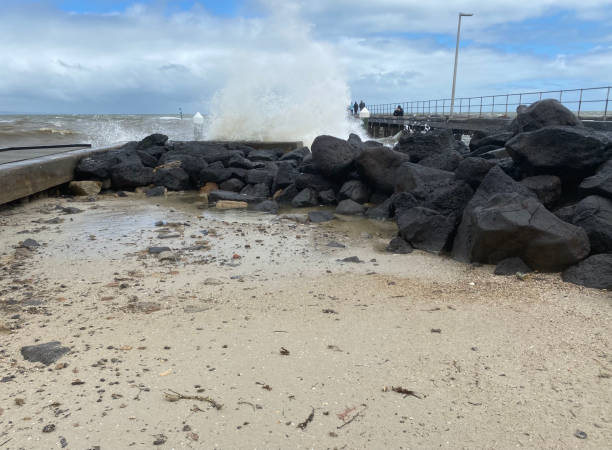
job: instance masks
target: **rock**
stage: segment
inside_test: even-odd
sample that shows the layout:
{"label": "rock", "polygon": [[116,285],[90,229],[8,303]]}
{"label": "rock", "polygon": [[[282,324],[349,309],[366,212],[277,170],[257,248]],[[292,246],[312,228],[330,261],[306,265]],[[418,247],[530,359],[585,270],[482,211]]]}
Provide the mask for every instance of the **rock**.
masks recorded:
{"label": "rock", "polygon": [[297,178],[295,183],[297,190],[302,190],[306,188],[310,188],[317,192],[326,191],[330,189],[334,189],[335,184],[319,175],[315,174],[306,173],[302,173]]}
{"label": "rock", "polygon": [[347,247],[343,244],[339,242],[335,241],[331,241],[327,243],[327,247],[338,248],[345,248]]}
{"label": "rock", "polygon": [[554,211],[553,213],[559,218],[565,222],[570,223],[572,223],[574,215],[575,215],[576,205],[568,205]]}
{"label": "rock", "polygon": [[164,146],[168,140],[168,136],[159,133],[155,133],[148,136],[139,142],[136,146],[137,149],[144,149],[155,146]]}
{"label": "rock", "polygon": [[158,186],[145,190],[145,195],[146,197],[150,197],[165,196],[167,192],[167,191],[166,187],[162,186]]}
{"label": "rock", "polygon": [[471,152],[466,156],[471,157],[483,157],[484,154],[488,154],[489,152],[494,151],[500,148],[499,146],[495,145],[485,145],[478,148]]}
{"label": "rock", "polygon": [[518,166],[528,175],[550,174],[559,176],[562,180],[575,181],[593,174],[597,167],[612,156],[612,142],[606,134],[584,128],[572,127],[547,127],[530,132],[519,134],[506,143],[506,149]]}
{"label": "rock", "polygon": [[274,199],[280,204],[290,204],[295,196],[300,192],[293,183],[292,184],[283,189],[282,189],[280,193],[275,193]]}
{"label": "rock", "polygon": [[490,150],[480,155],[479,156],[484,159],[503,159],[511,157],[505,148],[498,148],[496,149]]}
{"label": "rock", "polygon": [[273,200],[266,200],[255,205],[251,208],[256,211],[274,214],[278,214],[279,206],[277,202]]}
{"label": "rock", "polygon": [[504,259],[511,257],[519,257],[534,269],[542,271],[557,271],[577,262],[589,255],[590,247],[587,236],[583,229],[563,222],[547,210],[526,187],[508,177],[499,167],[494,167],[489,172],[465,209],[453,246],[453,256],[461,261],[495,264]]}
{"label": "rock", "polygon": [[64,214],[68,215],[77,214],[82,212],[84,211],[80,209],[75,207],[67,207],[59,206],[60,205],[56,206],[56,209],[61,210]]}
{"label": "rock", "polygon": [[523,274],[532,272],[532,269],[528,266],[525,263],[521,258],[516,257],[512,257],[500,261],[496,266],[494,272],[495,275],[514,275],[518,273]]}
{"label": "rock", "polygon": [[320,223],[330,221],[334,219],[335,218],[334,214],[328,211],[312,211],[308,213],[308,218],[310,222],[315,223]]}
{"label": "rock", "polygon": [[297,179],[300,175],[300,173],[294,166],[291,161],[287,161],[283,162],[278,162],[278,170],[276,173],[274,181],[274,189],[283,188],[290,185],[295,183]]}
{"label": "rock", "polygon": [[26,239],[20,243],[19,247],[23,248],[27,248],[29,250],[33,250],[38,247],[40,247],[40,245],[36,240],[29,238]]}
{"label": "rock", "polygon": [[416,163],[432,155],[440,153],[444,153],[456,147],[456,141],[452,132],[448,130],[433,130],[427,133],[423,133],[403,134],[394,148],[394,150],[410,155],[410,161]]}
{"label": "rock", "polygon": [[301,148],[288,152],[282,155],[279,160],[282,161],[294,160],[300,162],[304,161],[303,160],[306,156],[311,154],[310,150],[306,147],[301,147]]}
{"label": "rock", "polygon": [[519,133],[528,132],[551,126],[563,126],[582,127],[581,121],[568,109],[555,99],[546,99],[534,103],[525,109],[521,109],[509,127],[514,135]]}
{"label": "rock", "polygon": [[252,197],[262,198],[266,198],[270,197],[270,189],[268,184],[261,183],[257,184],[247,184],[240,192],[245,195]]}
{"label": "rock", "polygon": [[390,219],[394,214],[393,198],[389,198],[382,203],[374,207],[368,208],[365,214],[367,218],[382,220]]}
{"label": "rock", "polygon": [[431,168],[412,163],[408,163],[404,162],[396,169],[395,176],[395,192],[409,192],[421,188],[426,184],[430,184],[434,182],[442,182],[449,181],[454,179],[454,173]]}
{"label": "rock", "polygon": [[357,135],[353,133],[350,133],[349,137],[347,140],[348,144],[349,144],[355,147],[359,148],[361,147],[363,143],[360,137]]}
{"label": "rock", "polygon": [[228,167],[242,168],[243,169],[250,170],[254,168],[254,164],[249,160],[237,154],[232,156],[231,157],[228,162]]}
{"label": "rock", "polygon": [[166,251],[159,253],[157,256],[160,262],[161,261],[166,261],[170,260],[171,261],[175,261],[178,259],[176,255],[171,251]]}
{"label": "rock", "polygon": [[595,254],[600,253],[612,253],[612,201],[602,197],[596,196],[589,196],[579,202],[575,208],[575,213],[572,219],[573,224],[579,226],[585,230],[589,238],[591,247],[591,252]]}
{"label": "rock", "polygon": [[226,191],[239,192],[244,188],[245,184],[245,183],[240,180],[236,178],[231,178],[227,180],[220,184],[219,189]]}
{"label": "rock", "polygon": [[225,168],[222,162],[217,161],[210,164],[206,167],[200,170],[197,180],[198,185],[201,186],[208,182],[213,182],[219,184],[228,179],[232,177],[233,173],[232,169]]}
{"label": "rock", "polygon": [[308,188],[305,188],[296,195],[291,202],[294,207],[302,207],[315,206],[318,204],[316,192],[312,189]]}
{"label": "rock", "polygon": [[455,179],[467,182],[473,189],[477,189],[482,180],[493,166],[495,166],[495,163],[491,161],[476,157],[467,157],[460,162],[455,172]]}
{"label": "rock", "polygon": [[20,351],[24,359],[31,362],[40,362],[47,366],[51,364],[70,351],[69,347],[63,347],[60,342],[56,341],[46,343],[22,347]]}
{"label": "rock", "polygon": [[556,205],[561,197],[562,188],[561,185],[561,181],[557,176],[551,175],[539,175],[536,176],[524,178],[521,183],[536,194],[541,203],[549,209]]}
{"label": "rock", "polygon": [[318,191],[318,195],[320,203],[324,205],[332,205],[336,203],[337,201],[336,195],[333,189],[323,191],[319,192]]}
{"label": "rock", "polygon": [[463,158],[457,151],[453,150],[448,150],[448,151],[435,154],[422,159],[419,162],[420,165],[437,169],[447,171],[455,171],[459,165]]}
{"label": "rock", "polygon": [[284,220],[288,220],[296,222],[296,223],[305,224],[308,222],[308,215],[306,214],[284,214],[279,216],[279,219]]}
{"label": "rock", "polygon": [[369,186],[387,194],[393,193],[395,186],[395,174],[398,167],[405,162],[409,162],[409,156],[385,147],[366,148],[355,160],[355,164],[361,177]]}
{"label": "rock", "polygon": [[274,161],[278,160],[279,156],[281,156],[283,152],[279,150],[271,149],[257,149],[252,151],[248,154],[248,158],[252,161]]}
{"label": "rock", "polygon": [[397,212],[397,220],[399,231],[399,236],[416,248],[431,252],[438,253],[450,247],[452,238],[456,225],[456,217],[453,215],[445,215],[435,210],[423,207],[413,207],[415,208],[403,209]]}
{"label": "rock", "polygon": [[169,168],[182,168],[189,176],[193,185],[200,186],[199,176],[202,170],[208,167],[208,163],[204,159],[199,157],[196,155],[182,154],[175,151],[171,151],[161,156],[159,160],[156,169]]}
{"label": "rock", "polygon": [[612,199],[612,159],[610,159],[597,169],[597,171],[594,175],[583,180],[579,187],[579,191],[584,195],[598,195]]}
{"label": "rock", "polygon": [[143,150],[136,150],[136,152],[135,152],[144,166],[154,168],[158,165],[158,159],[147,152]]}
{"label": "rock", "polygon": [[248,203],[243,201],[220,200],[215,203],[215,208],[218,209],[224,210],[231,209],[245,209],[248,207]]}
{"label": "rock", "polygon": [[175,142],[173,150],[163,157],[167,157],[169,153],[173,153],[183,155],[188,155],[204,161],[209,164],[217,162],[221,162],[224,166],[228,166],[231,158],[237,155],[244,157],[244,150],[232,150],[228,148],[228,143],[197,141],[185,141],[183,142]]}
{"label": "rock", "polygon": [[237,201],[241,201],[249,203],[258,203],[266,200],[266,198],[250,196],[238,193],[227,191],[218,190],[216,191],[211,191],[208,195],[209,202],[214,203],[222,200]]}
{"label": "rock", "polygon": [[569,282],[587,287],[612,290],[612,254],[600,254],[591,256],[577,264],[565,270],[562,274],[563,281]]}
{"label": "rock", "polygon": [[358,263],[363,263],[362,259],[361,261],[357,256],[349,256],[351,257],[346,257],[337,261],[341,262]]}
{"label": "rock", "polygon": [[470,141],[469,147],[470,151],[473,151],[480,147],[485,146],[492,145],[498,147],[504,147],[506,141],[512,138],[513,134],[512,132],[502,132],[486,135],[474,135]]}
{"label": "rock", "polygon": [[247,171],[245,181],[249,184],[265,184],[270,188],[276,176],[278,170],[275,166],[271,166],[264,169],[254,169]]}
{"label": "rock", "polygon": [[407,242],[399,236],[395,236],[389,243],[385,250],[388,252],[396,254],[407,254],[413,252],[413,247]]}
{"label": "rock", "polygon": [[348,199],[352,200],[357,203],[366,203],[369,199],[371,192],[367,185],[362,182],[358,180],[351,180],[344,183],[340,189],[337,197],[341,200]]}
{"label": "rock", "polygon": [[330,136],[323,135],[316,137],[312,144],[312,156],[315,167],[326,177],[335,178],[340,178],[346,175],[352,170],[354,161],[360,152],[352,146],[347,141]]}
{"label": "rock", "polygon": [[68,186],[70,191],[75,195],[80,196],[92,196],[96,195],[101,191],[102,183],[99,181],[71,181]]}
{"label": "rock", "polygon": [[336,211],[337,214],[350,215],[360,215],[365,213],[365,207],[349,199],[339,201]]}
{"label": "rock", "polygon": [[155,170],[154,180],[153,182],[158,186],[164,186],[170,190],[177,191],[185,190],[190,188],[190,178],[186,171],[181,168],[171,168],[165,169],[164,168]]}
{"label": "rock", "polygon": [[149,247],[147,251],[148,251],[149,254],[156,255],[161,253],[163,252],[170,251],[172,250],[168,247],[164,246],[162,247]]}
{"label": "rock", "polygon": [[149,185],[153,183],[155,175],[153,169],[149,167],[145,167],[140,164],[126,163],[112,167],[111,178],[113,189],[133,189],[137,187]]}

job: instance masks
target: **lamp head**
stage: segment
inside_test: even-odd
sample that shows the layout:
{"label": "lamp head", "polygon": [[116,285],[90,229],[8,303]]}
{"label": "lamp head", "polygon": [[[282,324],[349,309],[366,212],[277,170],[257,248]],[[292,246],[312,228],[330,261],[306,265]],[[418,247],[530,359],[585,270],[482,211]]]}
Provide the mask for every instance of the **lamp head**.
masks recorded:
{"label": "lamp head", "polygon": [[461,13],[460,11],[459,16],[465,17],[469,16],[473,16],[475,14],[471,13]]}

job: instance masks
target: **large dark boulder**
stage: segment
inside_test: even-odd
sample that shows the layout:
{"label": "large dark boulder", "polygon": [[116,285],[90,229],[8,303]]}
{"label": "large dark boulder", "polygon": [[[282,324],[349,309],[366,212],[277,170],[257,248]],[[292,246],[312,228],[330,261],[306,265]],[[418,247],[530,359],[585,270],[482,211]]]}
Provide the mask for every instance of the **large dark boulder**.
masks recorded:
{"label": "large dark boulder", "polygon": [[364,214],[366,208],[361,205],[350,199],[346,199],[339,202],[336,211],[337,214],[350,215],[359,215]]}
{"label": "large dark boulder", "polygon": [[278,169],[274,166],[270,166],[260,169],[254,169],[247,171],[245,181],[249,184],[265,184],[271,186],[277,173]]}
{"label": "large dark boulder", "polygon": [[189,189],[190,185],[190,176],[181,168],[164,168],[155,170],[154,184],[158,186],[163,186],[170,190],[179,191]]}
{"label": "large dark boulder", "polygon": [[380,220],[384,220],[392,218],[395,210],[393,206],[393,199],[388,197],[385,201],[374,207],[368,208],[365,214],[368,218]]}
{"label": "large dark boulder", "polygon": [[579,190],[582,194],[589,195],[593,194],[598,195],[612,199],[612,158],[599,167],[596,174],[583,180],[579,186]]}
{"label": "large dark boulder", "polygon": [[199,172],[197,179],[197,186],[204,186],[207,182],[211,182],[219,184],[232,177],[233,175],[232,169],[225,168],[223,164],[219,161],[210,164]]}
{"label": "large dark boulder", "polygon": [[311,146],[313,162],[315,166],[323,176],[333,178],[342,178],[352,170],[354,161],[360,152],[346,141],[338,138],[326,135],[316,137]]}
{"label": "large dark boulder", "polygon": [[225,144],[217,142],[187,141],[175,143],[172,152],[178,154],[184,154],[198,157],[203,159],[209,164],[217,162],[222,162],[226,167],[229,163],[230,159],[236,155],[240,156],[244,156],[244,151],[236,149],[229,149]]}
{"label": "large dark boulder", "polygon": [[518,273],[523,274],[532,272],[532,269],[528,266],[525,263],[521,258],[516,257],[512,257],[503,260],[498,263],[495,268],[494,273],[496,275],[505,275],[503,276],[514,275]]}
{"label": "large dark boulder", "polygon": [[561,181],[559,177],[552,175],[539,175],[525,178],[520,182],[533,192],[534,192],[542,204],[549,209],[555,206],[561,197],[562,189]]}
{"label": "large dark boulder", "polygon": [[256,204],[251,207],[249,204],[249,209],[256,211],[268,213],[273,214],[278,214],[279,206],[277,202],[272,200],[266,200]]}
{"label": "large dark boulder", "polygon": [[518,110],[517,116],[509,126],[513,134],[533,131],[542,128],[552,126],[567,126],[582,127],[581,121],[568,109],[559,102],[553,99],[546,99],[534,103],[526,108]]}
{"label": "large dark boulder", "polygon": [[271,193],[269,185],[265,183],[258,183],[256,184],[248,184],[239,192],[242,194],[253,197],[262,198],[269,198]]}
{"label": "large dark boulder", "polygon": [[144,149],[155,146],[164,146],[168,140],[168,136],[159,133],[155,133],[144,138],[144,139],[137,143],[136,148],[139,149]]}
{"label": "large dark boulder", "polygon": [[576,206],[574,215],[572,219],[572,223],[584,229],[589,237],[592,253],[612,253],[612,201],[603,197],[595,196],[589,196],[580,201]]}
{"label": "large dark boulder", "polygon": [[98,153],[80,160],[75,169],[75,178],[78,180],[103,180],[109,178],[113,167],[122,164],[129,164],[142,165],[141,161],[134,149],[135,143],[128,143],[119,149]]}
{"label": "large dark boulder", "polygon": [[244,188],[245,184],[243,181],[237,178],[231,178],[219,184],[219,189],[222,190],[226,191],[239,192]]}
{"label": "large dark boulder", "polygon": [[459,165],[463,158],[457,151],[452,149],[446,151],[431,155],[419,161],[419,164],[428,167],[446,171],[455,171]]}
{"label": "large dark boulder", "polygon": [[296,178],[295,184],[298,190],[302,190],[306,188],[310,188],[317,192],[325,191],[331,189],[335,190],[336,186],[333,182],[325,178],[320,175],[308,173],[302,173]]}
{"label": "large dark boulder", "polygon": [[243,169],[250,170],[254,168],[254,163],[249,160],[238,154],[233,154],[228,161],[228,167],[234,167]]}
{"label": "large dark boulder", "polygon": [[282,161],[294,160],[298,162],[302,162],[305,157],[311,154],[310,150],[306,147],[301,147],[301,148],[285,153],[278,160]]}
{"label": "large dark boulder", "polygon": [[385,250],[388,252],[396,254],[407,254],[412,252],[413,250],[412,246],[408,243],[400,236],[395,236],[389,243]]}
{"label": "large dark boulder", "polygon": [[300,174],[300,173],[291,162],[293,162],[290,159],[289,161],[279,162],[278,167],[274,181],[274,190],[277,190],[279,188],[283,188],[291,184],[295,183]]}
{"label": "large dark boulder", "polygon": [[208,163],[204,159],[197,156],[170,151],[161,156],[158,162],[158,166],[170,166],[182,168],[190,176],[191,182],[195,185],[199,184],[198,183],[200,172],[204,169],[208,167]]}
{"label": "large dark boulder", "polygon": [[112,170],[111,177],[112,187],[117,190],[122,189],[134,189],[134,188],[148,185],[154,182],[155,174],[152,168],[143,166],[142,164],[128,163],[124,163],[113,167]]}
{"label": "large dark boulder", "polygon": [[318,192],[318,197],[321,204],[326,205],[332,205],[336,203],[337,202],[337,198],[335,193],[333,189],[329,189],[324,191]]}
{"label": "large dark boulder", "polygon": [[308,188],[304,188],[293,198],[291,202],[293,206],[297,208],[302,207],[315,206],[318,204],[317,197],[317,193],[312,189]]}
{"label": "large dark boulder", "polygon": [[449,181],[454,179],[454,173],[452,172],[431,168],[408,162],[404,162],[395,170],[395,192],[400,192],[404,191],[409,192],[419,188],[423,185],[434,182]]}
{"label": "large dark boulder", "polygon": [[136,153],[140,160],[143,165],[148,167],[155,168],[158,164],[158,158],[152,155],[148,152],[144,150],[136,150],[135,154]]}
{"label": "large dark boulder", "polygon": [[472,199],[466,207],[455,239],[452,252],[454,257],[462,261],[495,264],[504,259],[511,257],[519,257],[532,268],[543,271],[557,271],[575,263],[586,257],[590,251],[588,237],[583,229],[564,222],[548,211],[526,187],[508,177],[500,168],[495,167],[490,170]]}
{"label": "large dark boulder", "polygon": [[475,190],[480,184],[482,180],[493,166],[495,166],[495,162],[476,157],[469,157],[462,160],[455,171],[455,179],[458,180],[467,182]]}
{"label": "large dark boulder", "polygon": [[281,156],[283,152],[279,150],[273,149],[257,149],[251,151],[248,155],[248,159],[252,161],[276,161]]}
{"label": "large dark boulder", "polygon": [[605,289],[612,290],[612,254],[600,254],[591,256],[577,264],[565,270],[562,274],[562,278],[564,281],[592,288]]}
{"label": "large dark boulder", "polygon": [[498,133],[480,135],[475,134],[470,141],[469,146],[470,151],[473,151],[481,147],[493,145],[497,148],[505,146],[505,142],[510,139],[514,134],[510,132],[500,132]]}
{"label": "large dark boulder", "polygon": [[395,172],[400,165],[405,162],[409,162],[409,156],[385,147],[375,147],[365,149],[357,158],[355,162],[358,171],[361,177],[367,184],[375,189],[388,194],[394,193],[395,185]]}
{"label": "large dark boulder", "polygon": [[290,204],[295,196],[300,192],[295,185],[296,184],[292,184],[281,190],[279,194],[275,194],[274,198],[279,204],[283,205]]}
{"label": "large dark boulder", "polygon": [[432,155],[440,153],[444,153],[455,148],[457,145],[454,135],[450,130],[433,130],[427,133],[403,133],[393,150],[410,155],[410,161],[415,163]]}
{"label": "large dark boulder", "polygon": [[440,252],[448,248],[451,242],[456,226],[456,219],[454,215],[446,215],[432,209],[421,207],[415,207],[397,211],[397,222],[400,236],[409,243],[412,247],[435,253]]}
{"label": "large dark boulder", "polygon": [[221,200],[236,201],[241,201],[249,203],[258,203],[262,202],[266,200],[266,198],[258,197],[251,196],[229,191],[216,190],[209,193],[208,195],[208,199],[210,203],[214,203]]}
{"label": "large dark boulder", "polygon": [[351,180],[344,183],[341,187],[338,194],[339,200],[350,199],[358,203],[366,203],[370,196],[371,192],[366,184],[358,180]]}
{"label": "large dark boulder", "polygon": [[578,127],[545,127],[534,131],[519,134],[506,143],[506,148],[511,157],[527,175],[551,174],[559,176],[563,180],[573,181],[581,179],[594,173],[595,169],[612,156],[612,140],[604,133]]}

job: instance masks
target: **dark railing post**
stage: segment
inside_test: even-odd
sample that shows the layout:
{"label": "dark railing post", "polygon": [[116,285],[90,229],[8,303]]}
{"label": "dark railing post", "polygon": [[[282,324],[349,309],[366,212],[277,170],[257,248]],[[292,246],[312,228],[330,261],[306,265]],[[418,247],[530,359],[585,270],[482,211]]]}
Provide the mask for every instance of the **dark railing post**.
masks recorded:
{"label": "dark railing post", "polygon": [[604,117],[604,121],[607,120],[607,114],[609,101],[610,95],[610,87],[608,87],[607,90],[606,100],[605,104]]}
{"label": "dark railing post", "polygon": [[519,94],[519,107],[522,103],[522,94],[523,93]]}
{"label": "dark railing post", "polygon": [[559,102],[562,103],[562,98],[563,90],[560,90],[559,93]]}
{"label": "dark railing post", "polygon": [[482,117],[482,110],[483,102],[483,98],[481,95],[480,100],[480,104],[479,117]]}
{"label": "dark railing post", "polygon": [[492,109],[491,111],[493,116],[494,116],[495,100],[495,96],[492,96]]}
{"label": "dark railing post", "polygon": [[583,89],[580,89],[579,104],[578,109],[578,113],[577,115],[579,119],[580,117],[581,112],[581,108],[583,93]]}
{"label": "dark railing post", "polygon": [[471,98],[468,98],[468,110],[467,115],[468,119],[470,117],[471,105]]}
{"label": "dark railing post", "polygon": [[505,115],[507,118],[508,112],[508,108],[509,96],[507,93],[506,98],[505,111]]}

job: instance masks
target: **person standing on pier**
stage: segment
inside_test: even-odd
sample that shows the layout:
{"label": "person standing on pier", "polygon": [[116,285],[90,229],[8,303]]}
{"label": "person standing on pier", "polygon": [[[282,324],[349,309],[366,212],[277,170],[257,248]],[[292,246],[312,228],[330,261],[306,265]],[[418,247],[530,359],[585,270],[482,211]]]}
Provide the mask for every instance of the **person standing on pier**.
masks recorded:
{"label": "person standing on pier", "polygon": [[357,115],[358,113],[359,106],[357,102],[355,100],[354,106],[353,104],[354,115]]}
{"label": "person standing on pier", "polygon": [[363,108],[365,108],[366,105],[365,104],[362,99],[359,104],[359,108],[360,112]]}
{"label": "person standing on pier", "polygon": [[404,111],[401,105],[398,105],[394,111],[393,114],[393,116],[402,116],[404,115]]}

